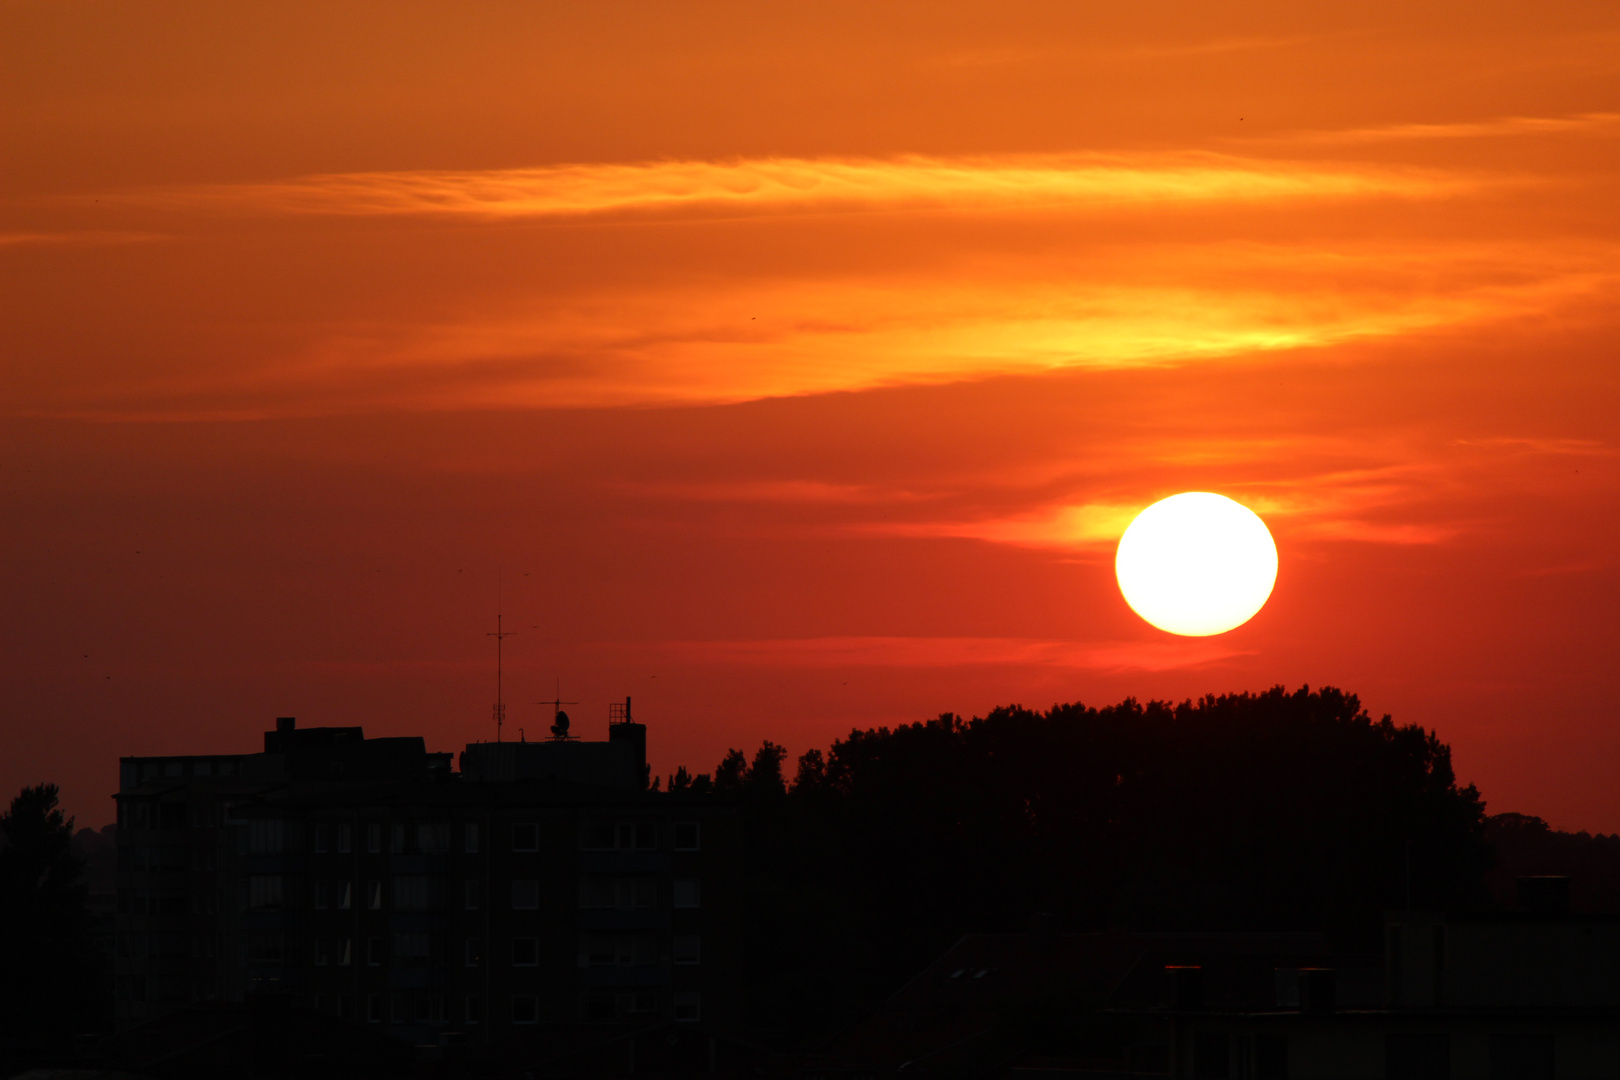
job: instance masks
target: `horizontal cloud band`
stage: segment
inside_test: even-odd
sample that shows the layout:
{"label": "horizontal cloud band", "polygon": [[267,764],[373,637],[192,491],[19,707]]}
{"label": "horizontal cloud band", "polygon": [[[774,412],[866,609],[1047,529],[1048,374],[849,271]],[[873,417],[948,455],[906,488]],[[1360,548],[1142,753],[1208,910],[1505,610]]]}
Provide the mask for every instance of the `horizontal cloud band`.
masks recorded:
{"label": "horizontal cloud band", "polygon": [[868,207],[988,207],[1316,199],[1373,196],[1433,197],[1474,186],[1474,181],[1420,170],[1293,163],[1205,154],[1117,156],[1077,155],[950,159],[911,156],[879,159],[784,158],[569,165],[482,171],[430,171],[327,174],[269,183],[197,187],[138,197],[138,201],[240,208],[274,212],[349,215],[452,215],[502,219],[633,213],[742,213],[792,208],[828,210]]}

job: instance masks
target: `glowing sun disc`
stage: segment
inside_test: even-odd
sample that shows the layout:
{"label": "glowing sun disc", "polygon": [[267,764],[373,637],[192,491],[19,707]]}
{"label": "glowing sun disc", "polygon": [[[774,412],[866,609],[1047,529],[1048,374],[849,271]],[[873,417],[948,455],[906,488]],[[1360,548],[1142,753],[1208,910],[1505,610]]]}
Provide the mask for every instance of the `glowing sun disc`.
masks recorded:
{"label": "glowing sun disc", "polygon": [[1248,621],[1264,606],[1274,587],[1278,565],[1276,545],[1262,520],[1249,509],[1224,496],[1203,491],[1173,495],[1144,509],[1121,536],[1116,555],[1116,577],[1125,600],[1134,611],[1153,626],[1177,635],[1206,636],[1226,632]]}

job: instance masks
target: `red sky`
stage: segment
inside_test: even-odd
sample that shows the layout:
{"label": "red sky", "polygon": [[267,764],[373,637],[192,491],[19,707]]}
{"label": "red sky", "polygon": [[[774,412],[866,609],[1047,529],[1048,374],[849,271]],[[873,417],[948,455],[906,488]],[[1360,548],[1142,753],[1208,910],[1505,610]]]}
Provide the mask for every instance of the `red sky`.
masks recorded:
{"label": "red sky", "polygon": [[[540,733],[557,677],[581,731],[600,735],[610,700],[633,694],[659,770],[711,767],[725,749],[773,738],[797,753],[860,727],[991,709],[1333,683],[1359,692],[1370,710],[1436,728],[1495,811],[1535,812],[1564,827],[1620,831],[1620,711],[1614,654],[1619,640],[1620,12],[1600,4],[485,4],[0,4],[0,531],[4,624],[0,788],[56,779],[82,824],[109,820],[118,754],[250,751],[276,715],[426,737],[435,750],[490,736],[497,578],[507,616],[509,725]],[[1252,623],[1208,640],[1162,635],[1129,612],[1112,581],[1112,545],[1137,509],[1186,489],[1221,491],[1263,515],[1281,551],[1276,593]]]}

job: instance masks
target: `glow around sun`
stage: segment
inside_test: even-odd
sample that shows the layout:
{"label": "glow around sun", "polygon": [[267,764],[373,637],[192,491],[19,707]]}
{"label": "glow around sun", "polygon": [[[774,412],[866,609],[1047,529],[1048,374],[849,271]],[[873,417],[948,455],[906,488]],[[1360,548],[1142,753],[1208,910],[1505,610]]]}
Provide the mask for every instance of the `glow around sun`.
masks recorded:
{"label": "glow around sun", "polygon": [[1263,607],[1273,590],[1278,568],[1277,548],[1267,528],[1256,514],[1228,497],[1206,492],[1191,492],[1173,495],[1144,509],[1122,535],[1116,554],[1116,574],[1123,596],[1131,608],[1154,627],[1179,635],[1206,636],[1226,632],[1248,621]]}

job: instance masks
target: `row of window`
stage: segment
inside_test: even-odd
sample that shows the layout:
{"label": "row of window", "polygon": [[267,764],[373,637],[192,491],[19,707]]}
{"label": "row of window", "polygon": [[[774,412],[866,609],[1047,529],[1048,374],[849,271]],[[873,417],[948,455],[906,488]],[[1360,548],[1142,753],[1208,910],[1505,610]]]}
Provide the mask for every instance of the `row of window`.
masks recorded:
{"label": "row of window", "polygon": [[[314,853],[354,853],[357,827],[361,829],[366,854],[395,853],[447,854],[452,850],[452,824],[447,821],[416,822],[368,823],[358,827],[350,823],[316,823],[311,832]],[[169,830],[216,827],[219,823],[218,808],[210,803],[193,804],[176,800],[157,802],[130,800],[119,803],[119,825],[127,827]],[[658,848],[658,823],[650,821],[624,822],[593,820],[583,824],[579,845],[586,850],[650,851]],[[287,821],[255,818],[246,823],[246,849],[249,854],[281,854],[287,852]],[[518,822],[510,826],[510,851],[539,852],[541,833],[537,822]],[[671,828],[672,848],[677,851],[700,850],[700,828],[697,822],[675,822]],[[476,855],[481,849],[481,828],[479,822],[462,823],[462,852]]]}
{"label": "row of window", "polygon": [[122,915],[150,915],[167,917],[214,914],[216,909],[215,895],[211,891],[188,894],[184,892],[126,889],[118,891],[116,912]]}
{"label": "row of window", "polygon": [[[579,879],[578,906],[584,909],[648,910],[659,906],[659,878],[654,875],[586,875]],[[396,875],[390,880],[393,910],[440,910],[448,905],[450,881],[441,875]],[[249,875],[246,906],[253,911],[282,910],[289,906],[292,880],[282,875]],[[317,910],[353,910],[357,901],[354,882],[345,880],[313,882],[311,904]],[[539,910],[541,899],[541,880],[536,878],[522,878],[509,881],[509,905],[512,910]],[[672,881],[671,904],[675,909],[697,909],[701,902],[700,882],[694,878],[677,878]],[[382,910],[386,904],[383,879],[369,879],[358,898],[367,910]],[[463,881],[460,898],[462,910],[480,910],[483,899],[482,881]]]}
{"label": "row of window", "polygon": [[212,847],[156,846],[143,846],[128,847],[123,854],[121,869],[137,871],[176,871],[193,870],[210,871],[215,868],[215,852]]}
{"label": "row of window", "polygon": [[[656,966],[663,962],[661,935],[654,933],[589,933],[580,938],[577,961],[580,967]],[[437,943],[433,935],[422,933],[397,933],[392,936],[392,967],[422,967],[434,964]],[[353,938],[316,938],[312,959],[314,966],[350,967],[356,962],[355,943]],[[265,934],[249,944],[246,959],[251,963],[284,963],[291,959],[282,938]],[[510,938],[504,959],[512,967],[537,967],[540,963],[540,939],[536,937]],[[668,962],[689,967],[701,963],[701,941],[699,935],[672,935]],[[391,960],[385,953],[385,937],[364,938],[364,964],[378,968]],[[461,961],[466,968],[484,965],[483,939],[464,938]]]}
{"label": "row of window", "polygon": [[[402,1025],[410,1024],[435,1025],[451,1022],[473,1025],[483,1022],[483,1000],[474,994],[460,998],[459,1016],[449,1016],[444,995],[395,993],[391,995],[368,995],[363,998],[364,1018],[367,1023]],[[659,994],[652,992],[595,996],[587,1002],[587,1013],[598,1020],[618,1015],[657,1013],[660,1006]],[[512,1024],[527,1025],[538,1023],[540,1016],[538,995],[515,995],[506,1000],[507,1014]],[[674,1020],[685,1023],[696,1022],[701,1018],[700,995],[688,992],[671,995],[671,1004]],[[351,995],[315,995],[314,1004],[317,1009],[353,1021],[356,998]]]}
{"label": "row of window", "polygon": [[158,779],[168,779],[186,776],[201,777],[237,775],[240,761],[236,758],[211,759],[203,758],[188,760],[145,761],[134,764],[136,780],[143,782]]}
{"label": "row of window", "polygon": [[[312,830],[312,850],[318,854],[355,852],[356,828],[363,829],[364,852],[371,854],[391,853],[448,854],[452,849],[452,823],[445,821],[370,823],[358,827],[350,823],[317,823]],[[612,822],[595,820],[584,823],[579,844],[585,850],[653,851],[658,847],[658,824],[654,822]],[[247,851],[252,854],[281,854],[287,850],[287,823],[279,820],[255,819],[247,823]],[[524,853],[541,850],[541,831],[538,822],[520,822],[510,825],[510,851]],[[700,828],[698,822],[676,822],[671,829],[672,848],[678,851],[700,850]],[[481,823],[467,822],[461,828],[461,851],[467,854],[479,854],[482,844]]]}
{"label": "row of window", "polygon": [[219,808],[209,803],[193,804],[178,800],[156,802],[147,800],[120,800],[118,804],[118,825],[122,828],[148,828],[167,831],[190,828],[212,828],[219,824]]}
{"label": "row of window", "polygon": [[203,958],[216,956],[218,938],[212,935],[162,934],[120,934],[116,940],[116,954],[119,958],[134,959],[145,959],[149,957],[186,957]]}

